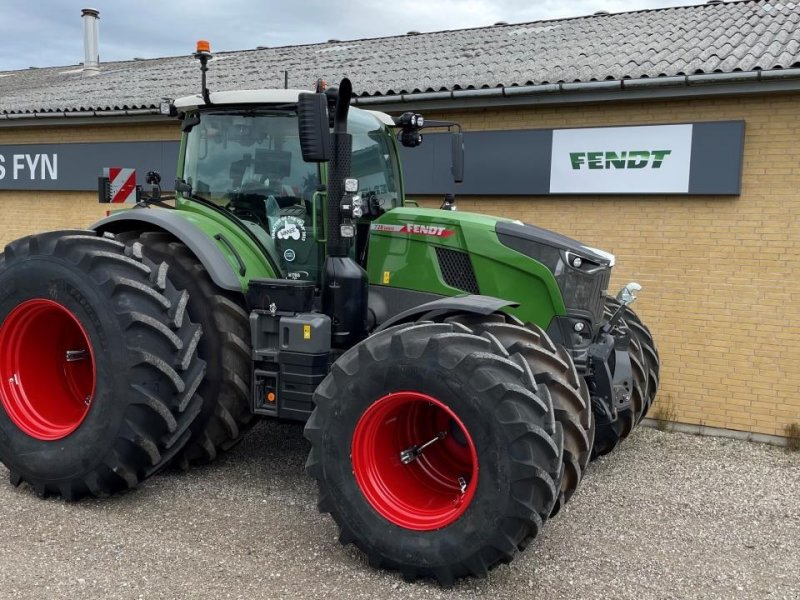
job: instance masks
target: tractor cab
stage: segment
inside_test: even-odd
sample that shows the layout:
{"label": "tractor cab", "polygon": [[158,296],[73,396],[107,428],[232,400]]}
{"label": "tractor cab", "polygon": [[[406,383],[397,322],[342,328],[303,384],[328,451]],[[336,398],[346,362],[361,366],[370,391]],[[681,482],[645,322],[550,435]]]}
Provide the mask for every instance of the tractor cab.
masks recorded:
{"label": "tractor cab", "polygon": [[[203,201],[212,203],[240,221],[262,244],[287,279],[319,281],[325,255],[326,163],[304,162],[298,127],[298,99],[303,90],[253,90],[211,93],[208,106],[199,95],[176,100],[175,108],[182,113],[185,136],[178,175],[187,192],[179,196],[178,203]],[[395,123],[387,114],[353,109],[349,112],[348,128],[353,140],[351,176],[359,180],[362,199],[372,207],[370,215],[377,216],[402,204],[402,183],[396,142],[390,129]]]}

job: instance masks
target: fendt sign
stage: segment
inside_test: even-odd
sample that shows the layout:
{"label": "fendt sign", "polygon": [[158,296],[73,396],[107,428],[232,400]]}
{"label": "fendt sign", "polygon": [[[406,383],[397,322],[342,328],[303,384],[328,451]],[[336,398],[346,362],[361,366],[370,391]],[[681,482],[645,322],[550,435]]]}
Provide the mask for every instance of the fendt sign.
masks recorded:
{"label": "fendt sign", "polygon": [[425,140],[419,148],[401,149],[407,192],[416,195],[442,194],[452,192],[462,195],[516,195],[525,196],[562,194],[581,195],[615,194],[619,195],[673,194],[696,195],[739,195],[741,185],[744,130],[744,121],[718,121],[686,124],[560,129],[465,132],[465,182],[455,187],[449,174],[450,142],[446,134],[425,134]]}
{"label": "fendt sign", "polygon": [[[465,182],[455,186],[451,174],[451,139],[448,134],[426,133],[424,143],[417,148],[401,148],[406,193],[414,195],[437,195],[454,192],[466,196],[527,196],[565,194],[594,194],[637,195],[650,194],[735,195],[740,193],[744,134],[744,121],[722,121],[690,124],[562,129],[483,131],[465,132]],[[154,169],[162,174],[164,189],[171,189],[176,171],[179,149],[178,141],[0,145],[0,190],[94,191],[105,167],[130,167],[142,174]]]}
{"label": "fendt sign", "polygon": [[574,194],[609,193],[626,194],[689,193],[690,176],[692,161],[692,143],[694,126],[690,124],[674,125],[593,128],[554,130],[552,136],[550,183],[550,193],[569,193]]}

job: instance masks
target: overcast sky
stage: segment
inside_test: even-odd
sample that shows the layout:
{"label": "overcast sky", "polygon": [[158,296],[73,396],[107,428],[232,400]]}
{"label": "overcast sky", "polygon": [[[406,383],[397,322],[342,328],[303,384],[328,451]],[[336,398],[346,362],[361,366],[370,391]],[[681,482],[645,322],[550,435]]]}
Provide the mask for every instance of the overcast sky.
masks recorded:
{"label": "overcast sky", "polygon": [[76,64],[83,61],[81,8],[92,7],[100,11],[100,59],[106,61],[190,54],[197,39],[210,39],[213,50],[231,50],[321,42],[334,38],[343,40],[403,34],[411,30],[430,31],[490,25],[498,21],[519,22],[586,15],[602,10],[613,12],[702,3],[690,0],[483,0],[343,0],[296,0],[291,2],[264,0],[89,0],[0,0],[0,70]]}

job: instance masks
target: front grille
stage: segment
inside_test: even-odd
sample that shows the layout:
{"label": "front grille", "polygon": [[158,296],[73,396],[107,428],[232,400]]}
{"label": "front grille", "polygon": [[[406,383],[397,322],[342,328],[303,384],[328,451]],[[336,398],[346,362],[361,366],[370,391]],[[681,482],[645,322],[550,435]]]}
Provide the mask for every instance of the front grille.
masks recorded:
{"label": "front grille", "polygon": [[435,249],[440,270],[445,283],[450,286],[474,294],[479,294],[479,288],[472,264],[469,256],[467,253],[437,246]]}
{"label": "front grille", "polygon": [[610,268],[595,269],[594,272],[584,272],[571,268],[566,268],[557,278],[567,309],[588,310],[593,316],[594,323],[598,323],[602,320],[604,305],[604,295],[607,289],[611,272]]}

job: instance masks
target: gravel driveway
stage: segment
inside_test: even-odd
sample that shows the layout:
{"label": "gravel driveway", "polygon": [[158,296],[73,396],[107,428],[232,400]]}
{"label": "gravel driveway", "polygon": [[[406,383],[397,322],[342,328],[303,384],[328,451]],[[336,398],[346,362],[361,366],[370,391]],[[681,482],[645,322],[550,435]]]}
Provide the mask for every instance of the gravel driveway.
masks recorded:
{"label": "gravel driveway", "polygon": [[549,522],[542,536],[510,565],[498,567],[484,580],[466,579],[447,591],[430,582],[405,583],[398,575],[370,569],[357,549],[340,547],[333,520],[316,512],[316,490],[302,470],[308,447],[298,426],[264,422],[233,451],[213,465],[186,473],[168,472],[149,481],[138,490],[112,499],[67,504],[57,499],[38,500],[29,487],[0,486],[0,598],[80,597],[85,598],[423,598],[427,600],[474,597],[572,599],[647,598],[800,598],[800,456],[775,447],[744,442],[667,433],[641,428],[611,456],[594,463],[577,495],[561,514]]}

